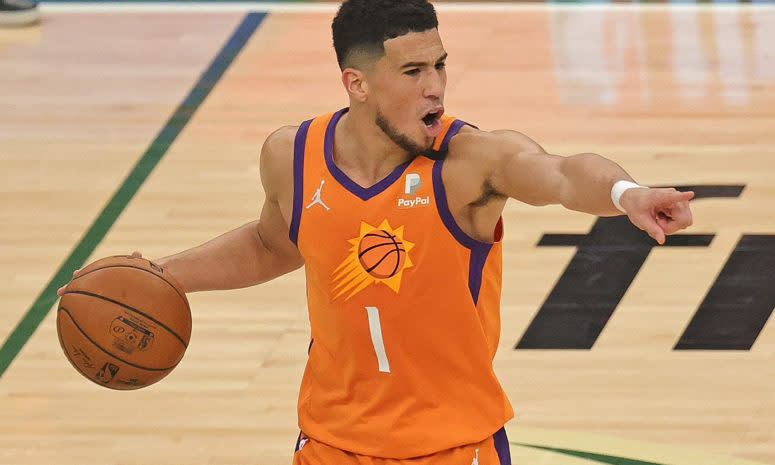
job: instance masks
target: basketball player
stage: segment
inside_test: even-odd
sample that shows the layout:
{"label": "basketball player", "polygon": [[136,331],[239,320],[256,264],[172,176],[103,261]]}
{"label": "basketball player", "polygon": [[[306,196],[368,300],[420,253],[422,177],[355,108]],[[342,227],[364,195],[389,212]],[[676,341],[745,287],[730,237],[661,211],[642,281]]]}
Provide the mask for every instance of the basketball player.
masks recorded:
{"label": "basketball player", "polygon": [[424,0],[351,0],[343,2],[333,22],[334,45],[350,107],[271,133],[261,150],[260,171],[266,198],[259,219],[190,250],[158,260],[188,292],[252,286],[305,266],[312,341],[298,399],[299,434],[293,465],[409,464],[414,465],[502,465],[511,463],[504,425],[514,414],[491,364],[498,344],[501,277],[501,214],[509,197],[534,205],[556,204],[598,216],[626,215],[661,245],[669,235],[692,224],[689,201],[694,195],[669,188],[642,188],[618,165],[591,152],[565,157],[547,153],[529,137],[511,130],[484,131],[445,114],[446,56],[433,6]]}

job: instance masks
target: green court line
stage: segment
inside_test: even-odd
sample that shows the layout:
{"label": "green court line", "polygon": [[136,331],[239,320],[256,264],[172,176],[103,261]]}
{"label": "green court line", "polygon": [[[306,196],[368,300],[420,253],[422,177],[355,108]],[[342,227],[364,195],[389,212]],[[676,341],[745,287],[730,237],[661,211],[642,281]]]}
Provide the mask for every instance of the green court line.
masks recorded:
{"label": "green court line", "polygon": [[180,133],[252,35],[266,15],[265,13],[248,13],[184,100],[177,108],[110,200],[34,302],[0,348],[0,378],[40,324],[58,298],[56,293],[57,289],[68,282],[72,276],[72,271],[81,267],[90,256]]}
{"label": "green court line", "polygon": [[568,449],[556,448],[535,445],[510,442],[512,445],[531,448],[544,450],[560,454],[572,456],[610,465],[665,465],[655,462],[651,462],[634,459],[582,451]]}

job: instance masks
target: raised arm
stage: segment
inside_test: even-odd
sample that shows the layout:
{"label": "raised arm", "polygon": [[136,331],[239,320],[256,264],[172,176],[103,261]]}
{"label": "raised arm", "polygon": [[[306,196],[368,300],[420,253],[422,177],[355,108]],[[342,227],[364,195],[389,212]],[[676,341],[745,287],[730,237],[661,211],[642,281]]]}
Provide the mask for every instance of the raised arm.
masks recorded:
{"label": "raised arm", "polygon": [[259,219],[217,237],[197,247],[155,261],[169,271],[187,292],[206,290],[243,288],[267,281],[298,268],[304,263],[296,247],[288,237],[293,180],[292,167],[293,141],[296,128],[284,127],[268,137],[261,151],[260,167],[261,179],[266,195]]}
{"label": "raised arm", "polygon": [[612,188],[617,181],[633,181],[626,171],[616,163],[597,154],[583,153],[566,157],[547,153],[541,146],[523,134],[513,131],[504,130],[492,132],[469,131],[456,137],[456,148],[460,153],[477,154],[484,183],[497,193],[534,205],[561,204],[567,208],[600,216],[613,216],[623,214],[614,203],[613,198],[617,199],[633,224],[645,231],[660,244],[664,243],[665,236],[692,225],[692,218],[688,202],[693,196],[693,192],[680,192],[672,188],[641,188],[616,189],[612,199]]}

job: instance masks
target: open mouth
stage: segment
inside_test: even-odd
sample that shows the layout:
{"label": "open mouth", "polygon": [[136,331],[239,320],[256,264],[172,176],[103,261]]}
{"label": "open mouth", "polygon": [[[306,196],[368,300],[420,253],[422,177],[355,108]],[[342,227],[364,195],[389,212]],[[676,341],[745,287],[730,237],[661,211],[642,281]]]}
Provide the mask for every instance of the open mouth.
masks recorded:
{"label": "open mouth", "polygon": [[439,120],[443,112],[444,111],[440,110],[435,112],[431,112],[425,115],[422,119],[422,120],[427,127],[432,127],[437,120]]}

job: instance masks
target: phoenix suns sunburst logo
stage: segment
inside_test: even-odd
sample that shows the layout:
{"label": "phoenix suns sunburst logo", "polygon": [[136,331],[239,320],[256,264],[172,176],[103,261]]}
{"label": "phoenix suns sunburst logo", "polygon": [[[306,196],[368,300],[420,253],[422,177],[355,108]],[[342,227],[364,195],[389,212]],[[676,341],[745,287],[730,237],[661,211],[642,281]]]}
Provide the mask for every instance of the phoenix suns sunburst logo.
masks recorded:
{"label": "phoenix suns sunburst logo", "polygon": [[347,293],[346,300],[373,283],[383,283],[398,293],[400,287],[403,271],[413,265],[409,253],[414,244],[404,239],[404,227],[392,228],[387,220],[383,220],[377,227],[362,221],[358,236],[348,241],[351,245],[348,255],[335,270],[333,275],[335,299]]}

